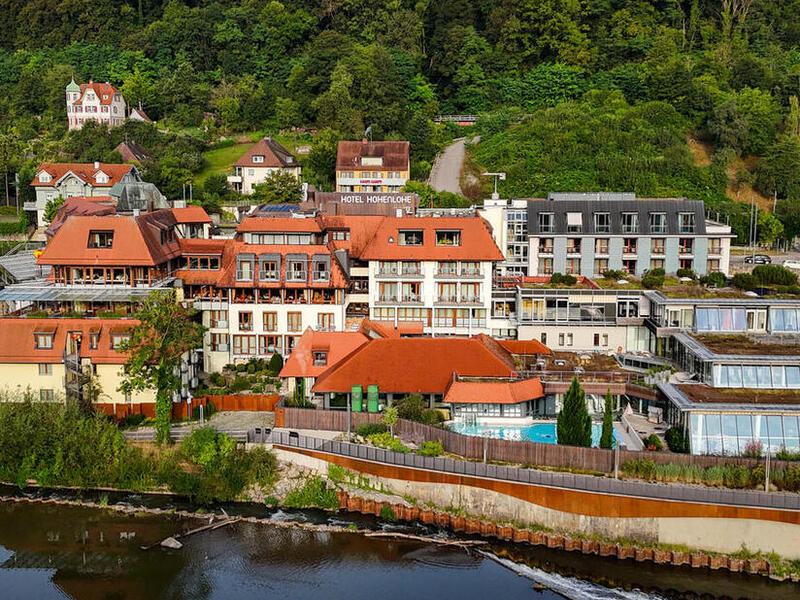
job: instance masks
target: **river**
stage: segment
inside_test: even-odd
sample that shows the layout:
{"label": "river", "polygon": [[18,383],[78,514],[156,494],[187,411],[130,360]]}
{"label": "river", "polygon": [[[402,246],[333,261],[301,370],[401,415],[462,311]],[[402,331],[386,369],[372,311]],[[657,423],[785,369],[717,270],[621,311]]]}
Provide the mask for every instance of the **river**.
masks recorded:
{"label": "river", "polygon": [[[188,537],[182,550],[144,549],[140,547],[197,526],[199,522],[168,515],[128,514],[102,509],[61,505],[0,502],[0,600],[236,600],[254,598],[381,600],[428,598],[487,599],[514,599],[519,598],[591,600],[633,600],[691,598],[787,598],[800,596],[798,587],[753,577],[661,567],[513,544],[493,544],[487,553],[409,541],[390,541],[348,533],[331,533],[245,522]],[[400,528],[408,532],[437,534],[436,530],[392,525],[369,517],[301,511],[288,514],[280,510],[272,514],[273,520],[298,520],[381,529]],[[245,511],[267,514],[265,510],[253,506]]]}

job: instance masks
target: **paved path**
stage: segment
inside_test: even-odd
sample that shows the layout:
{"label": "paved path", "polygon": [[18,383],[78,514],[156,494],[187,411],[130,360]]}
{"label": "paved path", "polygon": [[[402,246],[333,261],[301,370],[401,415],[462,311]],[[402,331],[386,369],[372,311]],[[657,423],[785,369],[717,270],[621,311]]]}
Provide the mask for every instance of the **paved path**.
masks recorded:
{"label": "paved path", "polygon": [[450,145],[445,148],[436,158],[432,167],[428,182],[435,191],[444,191],[461,194],[460,181],[460,176],[465,154],[465,138],[458,138]]}

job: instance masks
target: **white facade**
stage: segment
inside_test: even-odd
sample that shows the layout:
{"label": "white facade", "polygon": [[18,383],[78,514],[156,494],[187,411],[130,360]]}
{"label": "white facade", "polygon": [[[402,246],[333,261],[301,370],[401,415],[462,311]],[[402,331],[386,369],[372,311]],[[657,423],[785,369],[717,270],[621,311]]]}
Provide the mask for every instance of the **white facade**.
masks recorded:
{"label": "white facade", "polygon": [[299,179],[301,174],[301,166],[299,165],[292,167],[268,167],[246,166],[235,166],[235,175],[230,175],[227,179],[229,184],[242,194],[248,195],[253,193],[255,185],[260,184],[265,182],[269,176],[276,172],[283,172],[288,173]]}
{"label": "white facade", "polygon": [[109,126],[117,126],[122,124],[126,117],[126,104],[121,92],[106,82],[105,84],[96,84],[92,82],[79,87],[73,80],[66,88],[66,105],[69,130],[80,130],[87,121],[94,121],[103,123]]}
{"label": "white facade", "polygon": [[491,303],[492,261],[369,261],[369,295],[370,316],[373,320],[400,322],[423,322],[425,333],[437,335],[489,333],[488,321]]}

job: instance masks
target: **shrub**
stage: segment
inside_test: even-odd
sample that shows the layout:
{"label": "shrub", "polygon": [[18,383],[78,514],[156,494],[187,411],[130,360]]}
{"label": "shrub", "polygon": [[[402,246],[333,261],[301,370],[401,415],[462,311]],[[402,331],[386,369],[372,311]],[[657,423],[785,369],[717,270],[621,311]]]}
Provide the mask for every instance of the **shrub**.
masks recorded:
{"label": "shrub", "polygon": [[727,280],[724,274],[720,272],[713,272],[704,276],[700,279],[700,283],[708,287],[714,287],[721,288],[727,286]]}
{"label": "shrub", "polygon": [[550,279],[550,283],[554,284],[573,285],[577,282],[577,278],[569,274],[553,273]]}
{"label": "shrub", "polygon": [[649,450],[661,451],[663,449],[663,445],[660,438],[654,433],[653,433],[643,440],[645,447]]}
{"label": "shrub", "polygon": [[303,485],[290,491],[287,495],[283,503],[285,507],[292,508],[308,508],[313,507],[334,510],[339,507],[335,490],[328,488],[326,483],[320,476],[316,475],[306,479]]}
{"label": "shrub", "polygon": [[380,511],[379,517],[384,520],[393,522],[397,520],[397,516],[393,510],[389,505],[383,505]]}
{"label": "shrub", "polygon": [[365,423],[358,426],[356,430],[357,435],[366,438],[371,435],[376,434],[382,433],[386,433],[388,429],[387,425],[380,423]]}
{"label": "shrub", "polygon": [[281,370],[283,366],[284,362],[282,356],[278,353],[274,353],[270,359],[268,367],[270,372],[274,375],[277,375]]}
{"label": "shrub", "polygon": [[214,385],[218,387],[222,387],[226,385],[227,382],[224,376],[220,373],[212,373],[209,377],[209,381]]}
{"label": "shrub", "polygon": [[240,373],[244,373],[247,369],[247,364],[245,363],[240,363],[242,364],[237,364],[235,367],[236,372]]}
{"label": "shrub", "polygon": [[423,415],[424,411],[428,408],[427,404],[419,394],[409,394],[398,401],[396,404],[398,411],[398,417],[404,419],[418,422],[422,422]]}
{"label": "shrub", "polygon": [[253,375],[251,374],[255,374],[256,370],[256,365],[252,363],[248,363],[246,369],[247,373]]}
{"label": "shrub", "polygon": [[396,452],[405,453],[409,453],[411,449],[406,446],[397,438],[392,437],[387,431],[383,433],[378,433],[367,436],[367,438],[374,446],[390,450]]}
{"label": "shrub", "polygon": [[124,428],[130,428],[137,427],[142,424],[145,419],[145,415],[141,414],[134,414],[130,415],[127,415],[120,425]]}
{"label": "shrub", "polygon": [[237,393],[245,390],[250,388],[251,384],[250,380],[246,377],[241,376],[237,376],[228,388],[231,393]]}
{"label": "shrub", "polygon": [[437,457],[443,454],[444,452],[442,445],[439,441],[424,441],[417,452],[417,454],[424,456]]}
{"label": "shrub", "polygon": [[602,274],[605,279],[614,280],[626,279],[629,278],[629,274],[624,271],[620,270],[605,270]]}
{"label": "shrub", "polygon": [[665,440],[670,451],[677,453],[689,453],[689,440],[684,431],[683,428],[674,426],[668,429],[665,433]]}
{"label": "shrub", "polygon": [[757,265],[752,272],[753,277],[761,284],[770,284],[785,285],[789,286],[797,284],[798,279],[798,275],[792,271],[780,265]]}
{"label": "shrub", "polygon": [[743,451],[741,453],[743,457],[754,458],[760,458],[763,454],[763,445],[761,441],[757,440],[751,439],[746,444]]}
{"label": "shrub", "polygon": [[663,286],[665,279],[665,273],[664,269],[660,268],[656,268],[649,271],[642,279],[642,284],[646,287],[651,289],[656,288]]}
{"label": "shrub", "polygon": [[783,445],[780,450],[775,455],[776,459],[780,460],[789,461],[796,461],[800,460],[800,452],[793,452],[786,449]]}
{"label": "shrub", "polygon": [[676,275],[680,278],[685,278],[696,279],[696,273],[691,269],[687,269],[681,268],[676,271]]}
{"label": "shrub", "polygon": [[205,466],[213,465],[231,456],[236,447],[236,442],[226,434],[218,432],[208,426],[194,430],[181,444],[181,454],[193,462]]}
{"label": "shrub", "polygon": [[757,282],[755,278],[752,274],[748,273],[738,273],[733,276],[732,281],[732,285],[737,288],[744,290],[751,290],[758,286]]}

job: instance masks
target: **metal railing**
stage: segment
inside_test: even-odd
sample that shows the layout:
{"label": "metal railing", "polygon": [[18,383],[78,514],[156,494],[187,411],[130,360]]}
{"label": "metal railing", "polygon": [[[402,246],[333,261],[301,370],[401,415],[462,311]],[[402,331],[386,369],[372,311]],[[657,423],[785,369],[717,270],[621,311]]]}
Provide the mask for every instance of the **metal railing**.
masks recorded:
{"label": "metal railing", "polygon": [[[133,442],[151,442],[155,440],[155,430],[151,429],[149,430],[133,430],[123,431],[123,434],[126,439]],[[238,442],[248,442],[253,431],[244,430],[217,430],[226,434]],[[194,431],[195,427],[187,428],[172,429],[170,432],[170,438],[174,441],[182,441]]]}
{"label": "metal railing", "polygon": [[800,494],[793,493],[741,490],[672,484],[668,485],[558,472],[459,460],[439,457],[428,457],[410,453],[400,453],[378,448],[300,435],[295,431],[273,430],[266,428],[257,428],[248,432],[248,441],[254,443],[266,443],[315,451],[401,467],[420,469],[445,473],[589,492],[662,500],[712,504],[719,504],[800,511]]}

